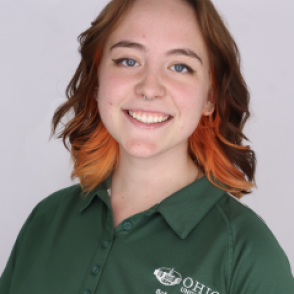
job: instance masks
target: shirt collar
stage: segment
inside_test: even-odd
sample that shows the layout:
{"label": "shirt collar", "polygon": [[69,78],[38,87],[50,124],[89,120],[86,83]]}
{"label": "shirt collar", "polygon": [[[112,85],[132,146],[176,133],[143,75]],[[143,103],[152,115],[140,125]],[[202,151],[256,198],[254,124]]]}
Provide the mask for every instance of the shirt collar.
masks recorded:
{"label": "shirt collar", "polygon": [[169,197],[165,198],[157,207],[157,211],[161,213],[170,226],[178,235],[181,239],[185,239],[192,230],[221,198],[225,195],[225,191],[215,186],[208,180],[207,176],[204,176],[199,179],[186,186]]}
{"label": "shirt collar", "polygon": [[82,198],[81,204],[79,208],[79,213],[81,213],[91,204],[94,199],[98,196],[106,203],[109,208],[111,204],[110,203],[109,196],[107,191],[110,187],[111,177],[111,173],[106,179],[95,187],[88,195],[89,196],[85,196],[85,193],[83,193]]}
{"label": "shirt collar", "polygon": [[[152,208],[148,209],[148,213],[151,214],[157,212],[161,214],[169,225],[181,239],[185,239],[192,230],[219,200],[224,196],[226,192],[212,184],[208,179],[206,175],[186,186],[163,200],[158,204],[154,205]],[[111,173],[106,180],[102,182],[94,189],[91,192],[86,198],[84,198],[80,206],[79,213],[83,212],[91,203],[98,196],[105,202],[111,210],[111,205],[107,189],[110,189]]]}

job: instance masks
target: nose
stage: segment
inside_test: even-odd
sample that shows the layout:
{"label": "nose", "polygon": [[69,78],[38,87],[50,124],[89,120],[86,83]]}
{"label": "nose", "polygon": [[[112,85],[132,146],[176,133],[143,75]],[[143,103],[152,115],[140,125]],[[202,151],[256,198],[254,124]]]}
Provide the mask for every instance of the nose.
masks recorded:
{"label": "nose", "polygon": [[166,90],[161,78],[157,70],[145,69],[144,73],[136,86],[136,90],[135,88],[136,94],[140,97],[142,97],[147,96],[149,100],[153,97],[162,97],[166,94]]}

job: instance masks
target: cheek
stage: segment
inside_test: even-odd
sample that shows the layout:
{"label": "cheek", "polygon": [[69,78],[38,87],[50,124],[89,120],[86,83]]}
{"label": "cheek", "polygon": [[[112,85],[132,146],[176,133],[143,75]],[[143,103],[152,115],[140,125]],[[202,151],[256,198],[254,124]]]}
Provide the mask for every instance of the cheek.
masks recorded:
{"label": "cheek", "polygon": [[98,94],[99,98],[107,100],[108,106],[110,106],[118,104],[124,100],[125,98],[129,96],[129,92],[131,88],[131,82],[128,78],[124,76],[112,75],[104,75],[104,77],[99,80],[99,87]]}
{"label": "cheek", "polygon": [[102,62],[98,75],[99,75],[98,79],[99,89],[100,94],[105,96],[114,98],[118,96],[126,90],[130,83],[130,77],[131,76],[127,75],[118,74],[117,69],[111,64],[107,64],[107,62]]}
{"label": "cheek", "polygon": [[106,77],[99,79],[98,100],[98,107],[102,120],[106,118],[106,116],[112,115],[111,114],[111,113],[113,106],[117,103],[117,99],[118,95],[115,95],[114,87],[113,86],[114,82],[112,79],[108,79]]}
{"label": "cheek", "polygon": [[112,106],[113,105],[109,104],[113,102],[105,101],[105,99],[99,99],[98,102],[98,107],[99,113],[103,123],[106,125],[108,124],[107,121],[111,121],[112,117],[112,113],[111,108],[112,110]]}
{"label": "cheek", "polygon": [[204,105],[207,97],[207,93],[205,92],[204,88],[200,87],[196,87],[193,85],[187,85],[183,87],[177,87],[177,91],[175,99],[176,106],[178,109],[180,117],[180,129],[188,135],[190,135],[196,128],[198,124],[201,117]]}
{"label": "cheek", "polygon": [[176,93],[175,97],[176,103],[178,108],[181,113],[187,112],[188,113],[202,111],[203,106],[204,104],[205,96],[201,88],[189,85],[185,85],[187,86],[183,86],[175,88]]}
{"label": "cheek", "polygon": [[99,80],[99,89],[98,91],[99,97],[113,97],[117,96],[115,94],[120,87],[121,82],[119,78],[117,76],[104,74]]}

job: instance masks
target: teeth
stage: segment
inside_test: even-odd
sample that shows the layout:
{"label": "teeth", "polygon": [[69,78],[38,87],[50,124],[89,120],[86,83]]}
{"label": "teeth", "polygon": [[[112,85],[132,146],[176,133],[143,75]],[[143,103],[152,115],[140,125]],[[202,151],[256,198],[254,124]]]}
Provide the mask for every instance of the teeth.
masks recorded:
{"label": "teeth", "polygon": [[153,119],[150,115],[147,120],[147,123],[152,123],[154,121],[155,122],[155,120],[154,120]]}
{"label": "teeth", "polygon": [[129,115],[130,115],[134,118],[141,122],[146,123],[154,123],[166,121],[169,117],[170,116],[153,116],[149,115],[147,116],[146,114],[140,115],[139,113],[135,113],[135,112],[128,111]]}

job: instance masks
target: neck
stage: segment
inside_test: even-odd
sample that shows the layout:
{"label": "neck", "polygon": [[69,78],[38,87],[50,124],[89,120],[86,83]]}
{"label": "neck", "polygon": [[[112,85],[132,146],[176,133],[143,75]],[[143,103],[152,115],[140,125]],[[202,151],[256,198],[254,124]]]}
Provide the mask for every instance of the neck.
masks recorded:
{"label": "neck", "polygon": [[202,176],[204,175],[190,157],[188,152],[175,152],[174,148],[173,150],[147,159],[137,158],[126,155],[123,150],[120,150],[120,155],[118,164],[112,175],[111,188],[111,196],[115,198],[114,201],[122,201],[125,203],[131,203],[134,205],[151,205],[160,202],[165,198],[191,183]]}

